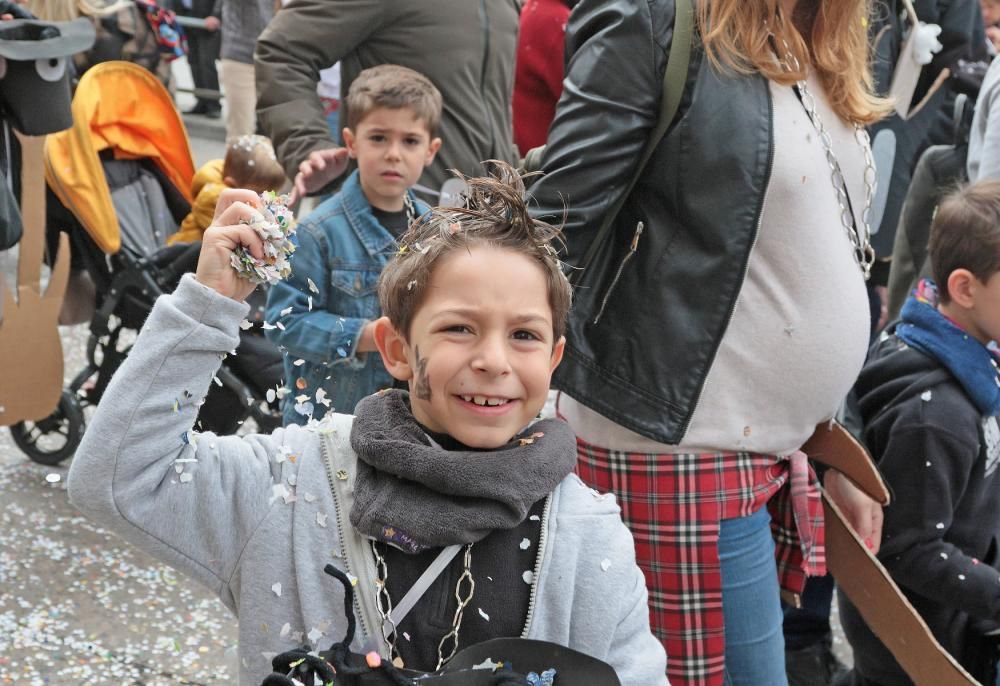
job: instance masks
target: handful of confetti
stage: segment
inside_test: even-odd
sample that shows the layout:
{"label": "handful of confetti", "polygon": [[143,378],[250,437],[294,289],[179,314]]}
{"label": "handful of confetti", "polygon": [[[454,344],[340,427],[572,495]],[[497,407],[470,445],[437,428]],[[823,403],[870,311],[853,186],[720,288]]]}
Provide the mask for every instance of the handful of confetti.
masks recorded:
{"label": "handful of confetti", "polygon": [[231,260],[232,267],[243,277],[256,284],[265,283],[273,284],[291,274],[291,266],[288,258],[296,248],[289,238],[295,231],[293,214],[286,205],[288,196],[283,195],[279,196],[270,190],[261,194],[261,205],[253,219],[247,222],[263,239],[264,259],[257,259],[245,248],[241,246],[234,251]]}

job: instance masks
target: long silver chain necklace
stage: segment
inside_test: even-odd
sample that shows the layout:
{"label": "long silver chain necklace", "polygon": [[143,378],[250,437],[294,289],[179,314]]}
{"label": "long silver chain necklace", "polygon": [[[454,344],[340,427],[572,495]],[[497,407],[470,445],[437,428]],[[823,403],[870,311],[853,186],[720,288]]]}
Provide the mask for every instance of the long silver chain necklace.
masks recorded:
{"label": "long silver chain necklace", "polygon": [[[472,544],[467,544],[464,549],[463,572],[456,583],[455,597],[458,604],[453,619],[451,630],[443,636],[438,645],[438,662],[434,671],[438,671],[457,654],[459,642],[459,633],[463,618],[464,611],[474,595],[475,582],[471,572],[471,554]],[[387,563],[377,547],[375,541],[371,541],[371,546],[376,562],[376,602],[377,610],[382,620],[382,638],[389,652],[390,659],[398,668],[403,665],[397,646],[397,628],[391,617],[392,602],[387,589],[388,571]],[[446,655],[446,647],[451,647]]]}
{"label": "long silver chain necklace", "polygon": [[[851,205],[844,175],[832,148],[832,140],[819,115],[815,100],[805,80],[800,80],[795,84],[801,102],[820,139],[831,174],[831,178],[840,209],[840,219],[852,245],[854,257],[862,271],[865,281],[869,279],[875,256],[871,243],[870,213],[876,189],[876,172],[869,135],[865,127],[855,123],[855,138],[863,153],[865,164],[864,176],[865,190],[865,206],[861,216],[861,228],[858,227]],[[784,57],[779,57],[779,63],[784,71],[791,73],[800,71],[800,62],[791,51],[787,42],[782,37],[781,42],[785,51]]]}

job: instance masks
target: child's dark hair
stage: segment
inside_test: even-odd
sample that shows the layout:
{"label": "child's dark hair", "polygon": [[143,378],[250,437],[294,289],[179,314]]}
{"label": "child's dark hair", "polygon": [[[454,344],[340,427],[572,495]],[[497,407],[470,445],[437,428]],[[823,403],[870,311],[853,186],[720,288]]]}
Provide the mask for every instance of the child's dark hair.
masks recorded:
{"label": "child's dark hair", "polygon": [[398,109],[407,108],[413,111],[417,118],[425,123],[432,139],[436,134],[440,123],[443,104],[441,93],[426,76],[406,67],[392,64],[383,64],[363,70],[351,83],[346,99],[347,117],[347,126],[355,132],[361,120],[376,108]]}
{"label": "child's dark hair", "polygon": [[940,302],[946,303],[951,300],[946,283],[955,269],[966,269],[983,283],[1000,270],[1000,180],[985,180],[961,186],[949,194],[941,201],[933,221],[929,243],[929,254],[933,277],[938,286]]}
{"label": "child's dark hair", "polygon": [[232,179],[236,187],[253,189],[259,192],[265,190],[280,191],[287,181],[282,166],[277,162],[271,139],[258,135],[244,135],[228,140],[223,169],[223,175]]}
{"label": "child's dark hair", "polygon": [[383,269],[378,286],[381,309],[397,330],[408,337],[411,323],[426,294],[435,265],[441,257],[457,249],[466,249],[480,244],[521,254],[537,262],[545,273],[555,341],[563,335],[572,297],[571,287],[562,269],[552,242],[560,238],[560,229],[530,217],[524,197],[525,190],[522,179],[516,170],[506,162],[492,161],[490,177],[474,178],[461,177],[467,184],[464,207],[435,207],[414,222],[400,239],[398,252]]}

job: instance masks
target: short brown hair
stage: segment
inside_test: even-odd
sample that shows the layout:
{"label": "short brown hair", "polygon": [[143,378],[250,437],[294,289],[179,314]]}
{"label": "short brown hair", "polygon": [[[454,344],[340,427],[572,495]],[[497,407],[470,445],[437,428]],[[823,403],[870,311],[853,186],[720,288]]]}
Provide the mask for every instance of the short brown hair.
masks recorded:
{"label": "short brown hair", "polygon": [[228,140],[222,175],[232,178],[236,186],[242,188],[258,188],[265,190],[280,191],[287,181],[282,166],[278,163],[271,141],[267,137],[256,135],[244,135]]}
{"label": "short brown hair", "polygon": [[524,185],[518,172],[506,162],[490,161],[492,176],[481,178],[463,178],[467,185],[464,207],[435,207],[416,220],[401,238],[399,250],[383,269],[378,286],[379,300],[383,312],[398,331],[408,338],[413,319],[424,299],[436,262],[445,255],[455,250],[480,245],[516,252],[538,263],[546,277],[555,341],[563,335],[572,298],[572,291],[552,243],[561,237],[560,229],[530,217],[524,197]]}
{"label": "short brown hair", "polygon": [[952,272],[958,269],[966,269],[984,284],[994,274],[1000,270],[1000,180],[984,180],[961,186],[945,197],[939,205],[932,225],[929,246],[929,253],[933,276],[938,286],[940,301],[946,303],[951,300],[946,284]]}
{"label": "short brown hair", "polygon": [[407,108],[413,111],[417,118],[425,123],[431,138],[437,134],[442,112],[442,95],[427,77],[411,69],[399,65],[385,64],[363,70],[351,83],[346,99],[347,125],[353,131],[369,113],[378,108],[397,109]]}

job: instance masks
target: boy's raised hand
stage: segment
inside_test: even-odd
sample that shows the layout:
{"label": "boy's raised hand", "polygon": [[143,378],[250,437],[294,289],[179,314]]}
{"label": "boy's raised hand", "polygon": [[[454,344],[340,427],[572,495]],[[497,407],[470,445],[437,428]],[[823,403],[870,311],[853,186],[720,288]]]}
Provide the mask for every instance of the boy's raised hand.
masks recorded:
{"label": "boy's raised hand", "polygon": [[349,159],[349,154],[346,148],[339,147],[313,151],[300,165],[294,180],[290,201],[290,205],[310,194],[318,191],[346,171]]}
{"label": "boy's raised hand", "polygon": [[233,251],[242,245],[255,257],[261,260],[264,256],[263,241],[259,234],[249,225],[249,221],[258,213],[256,209],[260,202],[258,195],[252,191],[241,189],[226,189],[221,193],[212,224],[204,233],[195,278],[201,283],[234,300],[244,301],[255,288],[255,284],[238,275],[231,262]]}

